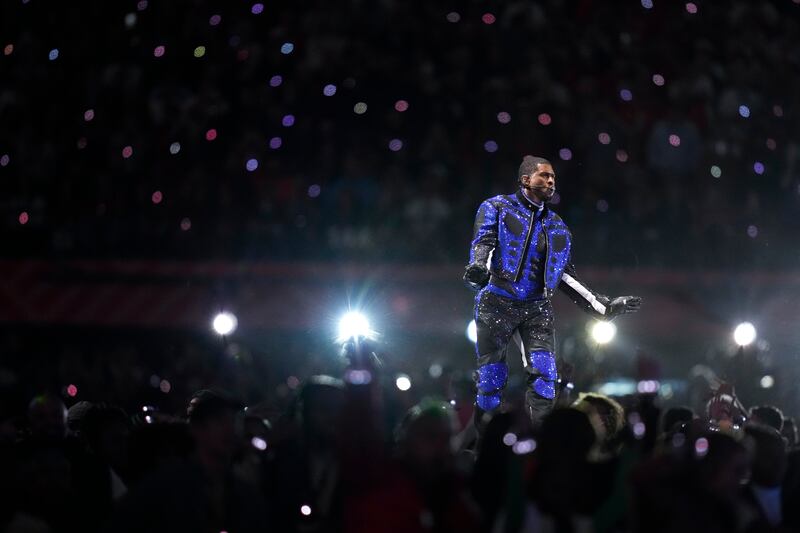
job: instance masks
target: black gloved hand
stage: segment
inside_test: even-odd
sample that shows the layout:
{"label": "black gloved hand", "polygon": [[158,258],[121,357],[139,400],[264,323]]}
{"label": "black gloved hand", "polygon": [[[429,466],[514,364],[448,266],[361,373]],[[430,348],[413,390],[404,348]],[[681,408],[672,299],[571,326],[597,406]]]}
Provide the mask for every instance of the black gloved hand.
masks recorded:
{"label": "black gloved hand", "polygon": [[489,272],[485,265],[478,263],[472,263],[466,266],[463,278],[466,285],[471,289],[477,291],[482,289],[488,284],[490,276]]}
{"label": "black gloved hand", "polygon": [[637,296],[622,296],[611,299],[608,305],[607,315],[611,318],[619,315],[631,313],[638,311],[641,306],[642,299]]}

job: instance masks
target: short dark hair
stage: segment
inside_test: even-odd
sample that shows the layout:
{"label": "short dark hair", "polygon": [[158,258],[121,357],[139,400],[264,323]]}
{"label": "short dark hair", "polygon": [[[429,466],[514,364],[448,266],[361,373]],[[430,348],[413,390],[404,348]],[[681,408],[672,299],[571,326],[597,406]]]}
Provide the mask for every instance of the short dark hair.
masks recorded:
{"label": "short dark hair", "polygon": [[202,424],[209,420],[228,413],[236,413],[242,409],[243,405],[236,399],[226,391],[211,389],[203,389],[194,393],[190,401],[187,411],[188,419],[190,424],[195,425]]}
{"label": "short dark hair", "polygon": [[531,176],[537,169],[538,165],[543,164],[552,165],[548,160],[541,157],[528,155],[523,158],[522,164],[521,162],[518,173],[518,178],[521,179],[525,175]]}
{"label": "short dark hair", "polygon": [[782,411],[777,407],[770,405],[760,405],[750,409],[750,414],[751,421],[759,423],[773,428],[779,432],[782,430],[784,419]]}

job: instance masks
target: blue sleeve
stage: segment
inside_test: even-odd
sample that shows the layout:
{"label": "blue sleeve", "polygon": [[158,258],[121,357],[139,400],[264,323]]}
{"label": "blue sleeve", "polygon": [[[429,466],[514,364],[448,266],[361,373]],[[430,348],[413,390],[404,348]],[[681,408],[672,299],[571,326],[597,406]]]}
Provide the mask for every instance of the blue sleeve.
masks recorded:
{"label": "blue sleeve", "polygon": [[475,219],[473,239],[471,244],[470,255],[470,263],[478,263],[485,264],[488,260],[490,252],[497,246],[498,230],[498,208],[488,200],[482,203],[479,208]]}

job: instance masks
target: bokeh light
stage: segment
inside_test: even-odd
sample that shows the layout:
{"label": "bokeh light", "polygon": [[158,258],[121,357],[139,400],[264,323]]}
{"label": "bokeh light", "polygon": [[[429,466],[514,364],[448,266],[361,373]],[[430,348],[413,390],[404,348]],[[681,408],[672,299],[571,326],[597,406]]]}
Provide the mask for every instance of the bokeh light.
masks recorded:
{"label": "bokeh light", "polygon": [[146,0],[140,0],[137,4],[137,8],[139,11],[143,11],[147,9],[148,5],[148,1]]}
{"label": "bokeh light", "polygon": [[264,9],[264,4],[260,3],[255,3],[251,8],[251,13],[257,15],[262,13]]}
{"label": "bokeh light", "polygon": [[0,167],[4,167],[8,165],[10,162],[10,156],[7,154],[3,154],[0,158]]}
{"label": "bokeh light", "polygon": [[481,19],[483,23],[487,25],[491,25],[495,23],[496,19],[495,15],[491,13],[487,13],[483,14]]}
{"label": "bokeh light", "polygon": [[157,205],[161,203],[163,199],[163,195],[161,191],[157,190],[152,193],[151,198],[152,203]]}
{"label": "bokeh light", "polygon": [[609,205],[607,201],[603,199],[599,199],[596,204],[596,209],[600,212],[604,213],[608,211],[609,207]]}
{"label": "bokeh light", "polygon": [[651,0],[641,0],[641,5],[646,9],[652,9],[653,7],[653,1]]}
{"label": "bokeh light", "polygon": [[628,153],[623,149],[618,149],[616,152],[616,158],[618,162],[624,163],[628,161],[629,157]]}
{"label": "bokeh light", "polygon": [[323,94],[326,96],[331,96],[335,95],[337,90],[336,86],[332,84],[327,84],[323,89]]}
{"label": "bokeh light", "polygon": [[403,145],[403,144],[402,140],[398,139],[393,139],[389,142],[388,146],[390,151],[396,152],[402,149]]}
{"label": "bokeh light", "polygon": [[547,113],[542,113],[538,115],[537,119],[540,124],[546,126],[551,124],[552,120],[551,116]]}
{"label": "bokeh light", "polygon": [[401,112],[405,112],[409,107],[409,103],[405,100],[400,99],[396,102],[394,107],[396,111]]}
{"label": "bokeh light", "polygon": [[258,168],[259,164],[258,160],[254,158],[250,158],[252,159],[248,159],[245,166],[247,171],[253,172],[254,171]]}
{"label": "bokeh light", "polygon": [[269,83],[271,87],[277,87],[281,85],[283,81],[282,76],[279,75],[275,75],[270,78],[270,82]]}
{"label": "bokeh light", "polygon": [[282,141],[281,137],[272,137],[269,142],[269,147],[274,150],[275,150],[279,149],[282,145]]}
{"label": "bokeh light", "polygon": [[758,234],[758,230],[757,226],[753,225],[749,225],[747,229],[747,235],[751,238],[756,238]]}
{"label": "bokeh light", "polygon": [[457,12],[451,12],[446,15],[446,17],[447,21],[451,23],[456,23],[460,21],[461,17],[459,13]]}
{"label": "bokeh light", "polygon": [[783,117],[783,110],[782,106],[778,105],[774,105],[773,108],[773,112],[774,116],[779,117]]}
{"label": "bokeh light", "polygon": [[697,5],[691,2],[685,4],[685,8],[688,13],[691,14],[696,14],[698,10]]}
{"label": "bokeh light", "polygon": [[740,105],[738,109],[739,115],[744,118],[748,118],[750,115],[750,110],[748,106],[746,105]]}
{"label": "bokeh light", "polygon": [[170,144],[169,150],[170,154],[175,155],[179,153],[181,149],[181,144],[178,142],[174,142]]}
{"label": "bokeh light", "polygon": [[492,140],[488,140],[484,143],[484,147],[485,151],[489,153],[493,153],[497,151],[499,147],[496,141]]}
{"label": "bokeh light", "polygon": [[633,96],[632,92],[628,89],[621,89],[619,93],[619,95],[622,100],[627,102],[632,101],[633,97]]}
{"label": "bokeh light", "polygon": [[217,130],[213,128],[210,129],[206,131],[205,137],[207,141],[212,141],[216,139],[217,137]]}
{"label": "bokeh light", "polygon": [[59,49],[55,48],[51,50],[50,51],[48,55],[49,60],[52,61],[56,60],[59,56]]}
{"label": "bokeh light", "polygon": [[18,222],[22,225],[26,225],[29,221],[29,214],[24,211],[18,215]]}
{"label": "bokeh light", "polygon": [[210,17],[209,21],[209,25],[214,26],[216,26],[220,24],[221,20],[222,19],[220,15],[216,14],[215,14]]}
{"label": "bokeh light", "polygon": [[14,50],[14,45],[12,44],[7,44],[4,48],[4,55],[6,55],[7,56],[12,54]]}
{"label": "bokeh light", "polygon": [[756,174],[761,175],[765,172],[765,165],[761,162],[760,161],[756,161],[753,166],[753,169]]}
{"label": "bokeh light", "polygon": [[154,48],[153,55],[158,58],[162,57],[165,53],[165,46],[161,45],[159,45]]}
{"label": "bokeh light", "polygon": [[468,340],[473,344],[477,342],[477,327],[474,319],[468,323],[466,330],[466,335]]}
{"label": "bokeh light", "polygon": [[769,150],[773,151],[776,150],[777,146],[775,139],[769,137],[766,141],[766,146]]}
{"label": "bokeh light", "polygon": [[295,116],[291,114],[286,114],[282,119],[282,125],[285,127],[290,127],[294,125],[295,121]]}
{"label": "bokeh light", "polygon": [[168,380],[164,379],[162,380],[161,380],[159,384],[159,388],[162,393],[167,394],[170,392],[172,387],[170,382]]}
{"label": "bokeh light", "polygon": [[653,74],[652,79],[653,83],[657,86],[663,86],[665,83],[665,78],[660,74]]}
{"label": "bokeh light", "polygon": [[87,109],[84,113],[84,119],[87,123],[88,122],[94,119],[95,113],[93,109]]}
{"label": "bokeh light", "polygon": [[310,516],[312,511],[311,512],[311,507],[308,505],[302,505],[300,509],[302,515],[303,514],[305,516]]}
{"label": "bokeh light", "polygon": [[399,374],[396,378],[395,383],[396,387],[401,391],[407,391],[411,389],[412,384],[409,376],[405,374]]}
{"label": "bokeh light", "polygon": [[292,53],[294,49],[294,44],[290,42],[287,42],[282,44],[280,50],[282,54],[287,55]]}
{"label": "bokeh light", "polygon": [[122,153],[122,157],[126,159],[130,158],[133,154],[133,150],[132,146],[128,145],[123,148]]}
{"label": "bokeh light", "polygon": [[312,198],[316,198],[320,195],[321,191],[321,186],[317,184],[313,184],[309,186],[308,191],[308,196]]}
{"label": "bokeh light", "polygon": [[670,134],[668,138],[668,141],[671,146],[676,147],[680,146],[681,142],[681,138],[676,134]]}
{"label": "bokeh light", "polygon": [[353,109],[355,113],[359,115],[363,114],[367,111],[368,107],[366,103],[362,102],[359,102],[355,104]]}
{"label": "bokeh light", "polygon": [[74,397],[78,395],[78,390],[77,386],[73,384],[69,384],[66,389],[67,393],[70,397]]}
{"label": "bokeh light", "polygon": [[204,56],[206,52],[206,50],[205,46],[199,45],[201,46],[198,46],[194,49],[193,54],[195,58],[200,58]]}
{"label": "bokeh light", "polygon": [[710,171],[711,175],[715,178],[720,178],[722,174],[722,171],[720,167],[716,165],[712,165],[714,166],[711,166]]}
{"label": "bokeh light", "polygon": [[606,132],[600,132],[598,136],[598,140],[601,144],[606,145],[610,144],[611,140],[611,139],[610,135]]}
{"label": "bokeh light", "polygon": [[502,112],[498,113],[497,118],[498,122],[502,124],[508,124],[511,120],[511,115],[507,112]]}
{"label": "bokeh light", "polygon": [[760,379],[760,384],[761,388],[768,389],[773,387],[775,382],[773,376],[769,375],[765,375]]}
{"label": "bokeh light", "polygon": [[573,156],[572,151],[568,148],[564,147],[566,148],[561,148],[558,153],[559,153],[560,160],[561,159],[565,161],[571,160]]}
{"label": "bokeh light", "polygon": [[188,231],[191,229],[192,225],[191,219],[187,217],[184,217],[180,222],[180,227],[182,231]]}

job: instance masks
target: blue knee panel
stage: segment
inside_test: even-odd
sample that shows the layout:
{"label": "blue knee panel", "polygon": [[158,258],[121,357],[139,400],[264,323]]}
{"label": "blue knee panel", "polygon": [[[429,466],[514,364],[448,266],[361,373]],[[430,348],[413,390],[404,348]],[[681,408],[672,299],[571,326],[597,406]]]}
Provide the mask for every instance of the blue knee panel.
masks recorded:
{"label": "blue knee panel", "polygon": [[477,387],[480,392],[487,393],[491,393],[499,390],[505,387],[508,375],[508,368],[506,363],[502,362],[496,363],[489,363],[479,367],[477,371],[478,375],[477,383]]}
{"label": "blue knee panel", "polygon": [[534,392],[543,397],[552,400],[555,396],[555,384],[558,378],[556,363],[553,353],[548,351],[534,351],[530,353],[530,359],[531,367],[535,370],[534,374],[540,375],[534,381],[532,385]]}
{"label": "blue knee panel", "polygon": [[478,392],[476,396],[476,404],[485,411],[492,411],[500,405],[502,390],[506,384],[508,376],[508,368],[506,364],[502,362],[490,363],[477,368],[477,386]]}

